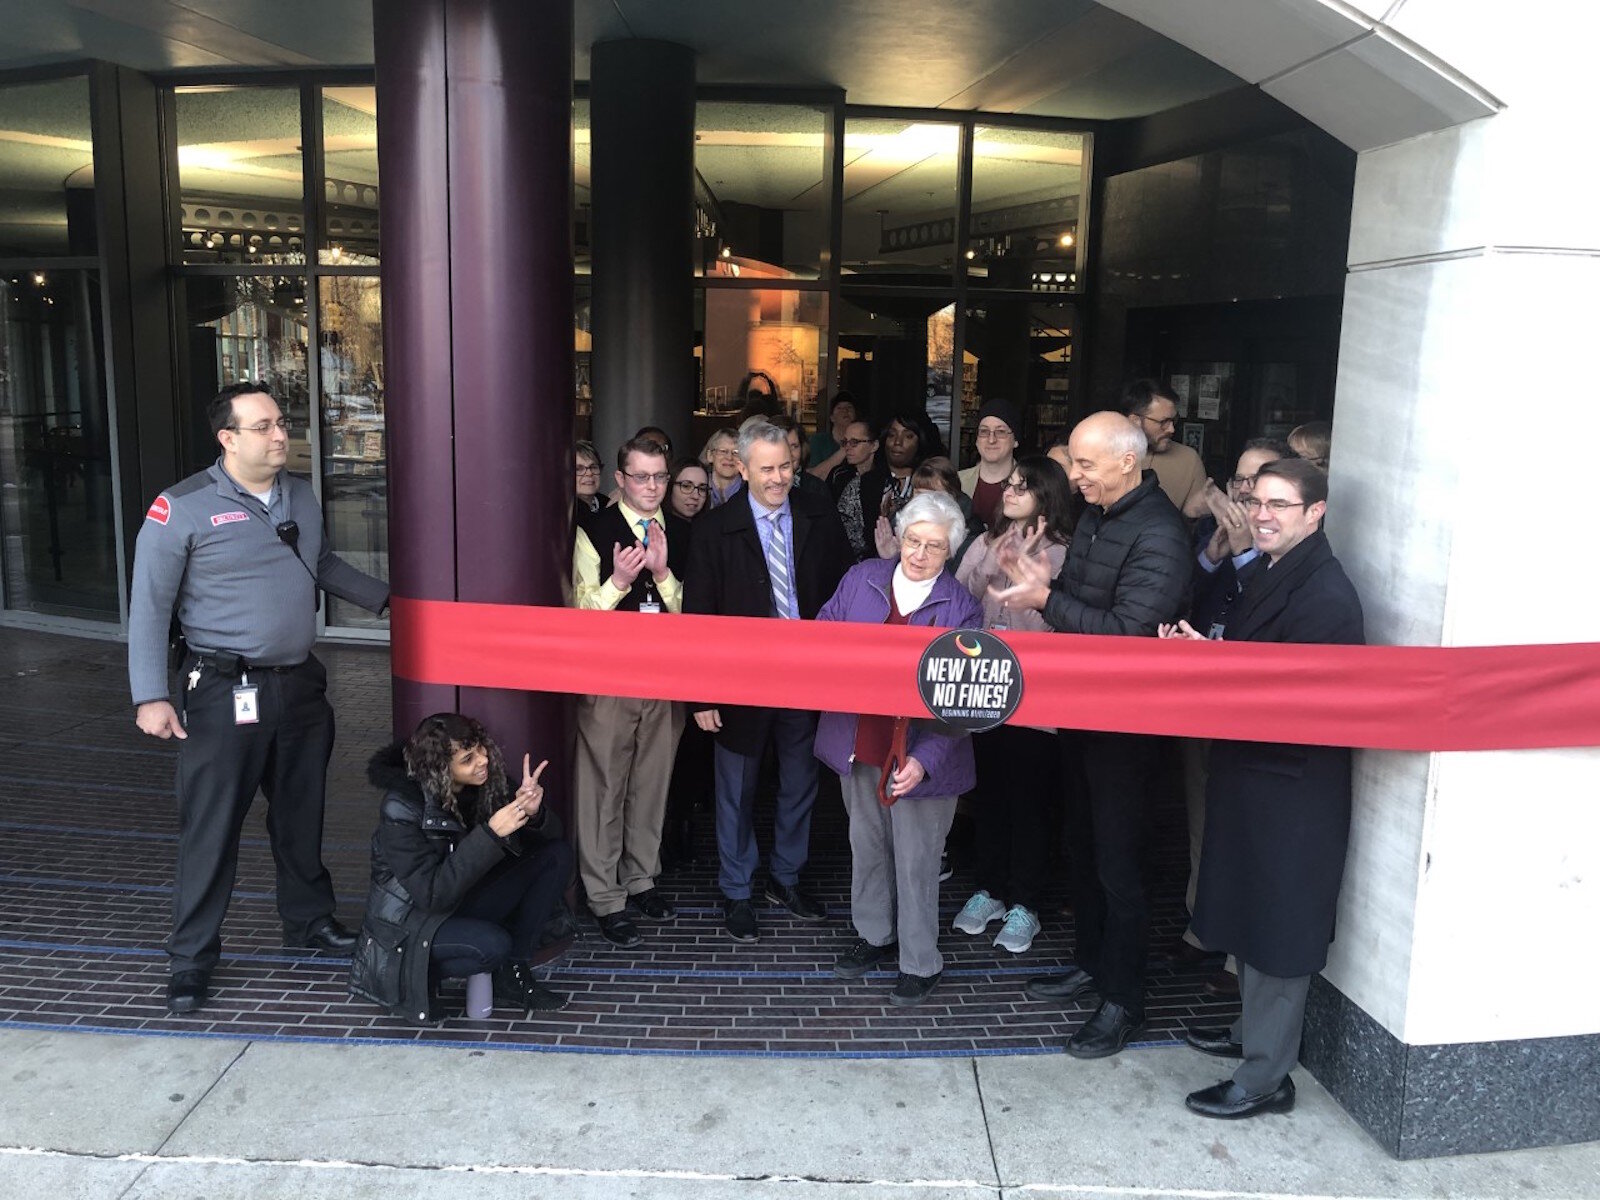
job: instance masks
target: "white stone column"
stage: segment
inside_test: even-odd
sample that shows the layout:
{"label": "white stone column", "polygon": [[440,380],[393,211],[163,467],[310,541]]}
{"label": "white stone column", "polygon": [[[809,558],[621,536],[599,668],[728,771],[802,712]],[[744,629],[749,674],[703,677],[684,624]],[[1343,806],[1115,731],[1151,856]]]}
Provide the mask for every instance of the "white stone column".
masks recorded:
{"label": "white stone column", "polygon": [[[1595,432],[1600,418],[1600,172],[1593,160],[1595,8],[1541,0],[1508,8],[1440,0],[1407,0],[1385,23],[1480,85],[1505,106],[1499,114],[1362,152],[1358,160],[1335,414],[1329,512],[1330,538],[1363,597],[1371,642],[1448,646],[1593,641],[1600,637],[1600,534],[1596,528]],[[1359,755],[1351,852],[1327,980],[1389,1037],[1382,1068],[1358,1063],[1360,1014],[1337,1015],[1329,992],[1312,1013],[1325,1027],[1309,1031],[1305,1060],[1397,1154],[1428,1154],[1600,1137],[1594,1078],[1600,1063],[1600,1009],[1594,947],[1600,940],[1600,748],[1524,752]],[[1398,1068],[1403,1074],[1398,1112],[1362,1114],[1361,1101]],[[1558,1100],[1528,1108],[1525,1096]]]}

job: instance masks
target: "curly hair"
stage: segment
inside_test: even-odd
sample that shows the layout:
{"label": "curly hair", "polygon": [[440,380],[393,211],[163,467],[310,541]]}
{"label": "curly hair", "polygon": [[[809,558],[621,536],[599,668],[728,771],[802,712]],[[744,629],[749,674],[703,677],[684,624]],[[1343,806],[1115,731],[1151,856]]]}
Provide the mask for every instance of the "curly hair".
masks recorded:
{"label": "curly hair", "polygon": [[[510,792],[501,752],[482,724],[473,718],[449,712],[435,714],[423,719],[402,750],[408,776],[418,783],[427,798],[447,809],[470,828],[486,820],[507,802]],[[454,755],[462,750],[482,748],[488,756],[488,780],[482,787],[464,787],[458,795],[451,786],[451,766]]]}

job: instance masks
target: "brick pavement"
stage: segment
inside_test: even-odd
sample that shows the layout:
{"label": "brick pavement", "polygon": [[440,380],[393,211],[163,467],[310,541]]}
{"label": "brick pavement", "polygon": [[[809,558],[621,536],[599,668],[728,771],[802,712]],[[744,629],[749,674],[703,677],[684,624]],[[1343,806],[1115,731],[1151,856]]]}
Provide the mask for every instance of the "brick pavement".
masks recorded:
{"label": "brick pavement", "polygon": [[[845,983],[828,972],[833,955],[854,936],[848,924],[848,851],[838,798],[819,800],[807,885],[827,903],[831,920],[821,927],[795,922],[779,909],[761,908],[762,942],[740,947],[721,931],[709,827],[701,830],[700,863],[662,879],[681,912],[676,920],[647,927],[643,949],[622,952],[600,938],[588,918],[571,949],[550,965],[550,985],[572,997],[568,1009],[535,1020],[453,1018],[437,1028],[416,1029],[346,996],[344,960],[324,954],[281,949],[261,801],[249,816],[213,999],[195,1018],[169,1018],[164,1008],[165,959],[160,947],[168,922],[175,816],[170,788],[175,751],[137,733],[126,700],[125,652],[122,644],[0,628],[0,1024],[279,1039],[375,1039],[545,1050],[828,1056],[917,1056],[1055,1052],[1089,1008],[1057,1009],[1023,999],[1021,981],[1071,960],[1070,919],[1050,912],[1031,952],[1016,958],[979,939],[945,933],[946,977],[930,1002],[910,1011],[887,1006],[888,972]],[[347,923],[359,922],[376,797],[364,778],[365,758],[389,733],[389,675],[385,648],[327,645],[317,651],[327,664],[340,729],[330,776],[325,854]],[[1223,1023],[1237,1009],[1200,991],[1207,968],[1155,963],[1150,978],[1148,1041],[1170,1042],[1188,1022]],[[1181,801],[1174,797],[1154,814],[1151,862],[1155,915],[1152,945],[1163,946],[1180,932],[1187,853]],[[971,887],[960,869],[943,891],[945,926]]]}

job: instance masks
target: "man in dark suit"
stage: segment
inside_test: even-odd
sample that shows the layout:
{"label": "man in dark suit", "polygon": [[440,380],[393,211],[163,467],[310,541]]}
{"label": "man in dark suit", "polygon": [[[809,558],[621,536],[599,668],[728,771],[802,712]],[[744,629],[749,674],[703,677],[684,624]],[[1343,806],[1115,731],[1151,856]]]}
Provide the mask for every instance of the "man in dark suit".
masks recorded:
{"label": "man in dark suit", "polygon": [[[745,489],[724,505],[701,517],[695,531],[682,611],[711,615],[813,620],[854,559],[839,518],[830,502],[791,489],[793,464],[785,430],[757,422],[740,431],[739,450]],[[737,941],[754,942],[760,935],[751,902],[753,877],[760,858],[752,825],[755,790],[763,751],[770,737],[776,754],[779,778],[774,835],[764,896],[804,921],[822,921],[822,907],[799,889],[799,874],[809,854],[810,817],[817,790],[817,763],[812,750],[817,714],[785,709],[691,706],[697,726],[715,735],[716,826],[726,929]]]}
{"label": "man in dark suit", "polygon": [[[1290,1072],[1298,1059],[1309,980],[1325,967],[1345,864],[1351,813],[1351,753],[1348,748],[1263,742],[1219,741],[1212,743],[1201,866],[1193,926],[1204,945],[1233,953],[1239,961],[1242,1016],[1228,1028],[1190,1028],[1185,1039],[1198,1050],[1239,1063],[1232,1078],[1187,1096],[1188,1109],[1207,1117],[1234,1118],[1291,1110],[1296,1099]],[[1305,460],[1284,459],[1261,466],[1245,504],[1259,557],[1241,573],[1241,591],[1223,630],[1224,640],[1284,643],[1360,644],[1364,641],[1361,603],[1322,531],[1327,495],[1326,474]],[[1184,623],[1161,628],[1162,636],[1204,639],[1203,631]],[[1292,724],[1293,717],[1277,716],[1277,726]],[[1272,729],[1273,715],[1255,723]]]}

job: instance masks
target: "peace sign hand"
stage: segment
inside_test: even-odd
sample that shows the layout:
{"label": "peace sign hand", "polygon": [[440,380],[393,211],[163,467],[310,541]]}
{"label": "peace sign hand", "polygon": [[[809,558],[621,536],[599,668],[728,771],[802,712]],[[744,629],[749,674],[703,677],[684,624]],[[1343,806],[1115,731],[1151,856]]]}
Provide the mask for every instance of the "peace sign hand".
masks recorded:
{"label": "peace sign hand", "polygon": [[544,760],[530,773],[531,754],[524,754],[523,779],[514,797],[514,802],[520,805],[529,818],[535,817],[542,804],[544,789],[538,782],[548,764],[548,760]]}

